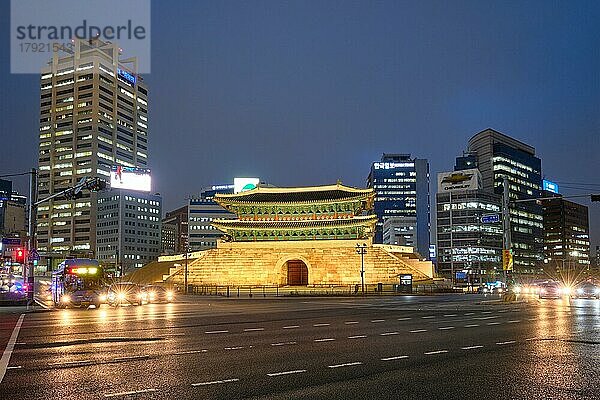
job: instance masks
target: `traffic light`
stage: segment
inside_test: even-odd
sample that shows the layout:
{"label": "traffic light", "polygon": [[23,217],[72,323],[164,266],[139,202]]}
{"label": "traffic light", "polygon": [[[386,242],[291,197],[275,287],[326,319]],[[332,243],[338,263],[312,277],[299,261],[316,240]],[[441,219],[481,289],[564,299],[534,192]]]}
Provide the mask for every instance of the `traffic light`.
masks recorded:
{"label": "traffic light", "polygon": [[24,264],[25,262],[25,250],[21,248],[17,248],[17,249],[15,253],[15,260],[17,263]]}
{"label": "traffic light", "polygon": [[591,194],[591,201],[594,202],[600,202],[600,194]]}

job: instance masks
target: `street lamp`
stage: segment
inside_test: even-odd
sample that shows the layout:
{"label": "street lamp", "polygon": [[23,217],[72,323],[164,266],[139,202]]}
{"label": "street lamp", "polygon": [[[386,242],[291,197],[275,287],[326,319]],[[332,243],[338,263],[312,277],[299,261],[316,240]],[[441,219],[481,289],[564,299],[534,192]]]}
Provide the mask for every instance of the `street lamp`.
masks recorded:
{"label": "street lamp", "polygon": [[356,250],[357,254],[360,254],[361,258],[361,288],[362,294],[364,297],[365,293],[364,272],[364,256],[367,252],[367,246],[366,242],[361,244],[357,244],[356,246]]}

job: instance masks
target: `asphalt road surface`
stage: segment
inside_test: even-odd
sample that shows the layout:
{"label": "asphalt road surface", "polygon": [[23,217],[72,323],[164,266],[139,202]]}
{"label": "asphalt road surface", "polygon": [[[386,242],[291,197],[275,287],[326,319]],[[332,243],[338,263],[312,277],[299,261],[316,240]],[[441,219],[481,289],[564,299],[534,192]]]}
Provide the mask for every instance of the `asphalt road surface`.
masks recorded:
{"label": "asphalt road surface", "polygon": [[[94,399],[117,398],[150,399],[573,399],[600,399],[600,300],[546,300],[517,304],[501,304],[477,295],[448,295],[426,297],[338,298],[306,298],[234,299],[201,297],[179,303],[80,310],[63,310],[25,314],[18,330],[19,318],[0,313],[3,360],[9,357],[0,386],[0,399]],[[10,351],[12,336],[14,351]]]}

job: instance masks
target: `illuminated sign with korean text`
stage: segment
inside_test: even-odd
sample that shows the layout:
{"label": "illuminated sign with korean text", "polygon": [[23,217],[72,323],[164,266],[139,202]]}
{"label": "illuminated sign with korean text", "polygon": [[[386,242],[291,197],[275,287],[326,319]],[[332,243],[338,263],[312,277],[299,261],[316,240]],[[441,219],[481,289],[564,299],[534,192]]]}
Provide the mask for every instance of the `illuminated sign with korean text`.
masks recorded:
{"label": "illuminated sign with korean text", "polygon": [[111,188],[115,188],[135,190],[149,192],[151,189],[151,177],[149,169],[132,167],[118,166],[113,166],[111,169],[111,180],[110,182]]}

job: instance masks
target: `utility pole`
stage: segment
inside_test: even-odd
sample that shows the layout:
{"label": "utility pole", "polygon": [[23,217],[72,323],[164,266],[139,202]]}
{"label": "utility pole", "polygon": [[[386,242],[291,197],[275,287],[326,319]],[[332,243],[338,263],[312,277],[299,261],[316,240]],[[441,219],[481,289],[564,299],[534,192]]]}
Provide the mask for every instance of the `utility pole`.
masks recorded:
{"label": "utility pole", "polygon": [[[510,251],[512,246],[511,239],[510,209],[509,188],[509,184],[508,179],[505,175],[503,178],[503,189],[502,208],[503,236],[503,249]],[[503,265],[503,270],[504,280],[505,284],[508,284],[508,270],[504,268],[504,263]]]}
{"label": "utility pole", "polygon": [[188,292],[188,259],[189,247],[190,246],[186,245],[185,252],[185,257],[184,276],[184,292],[187,296]]}
{"label": "utility pole", "polygon": [[31,250],[34,249],[35,244],[35,221],[37,204],[37,170],[33,167],[30,172],[29,202],[28,203],[28,235],[26,245],[26,250],[25,254],[27,257],[24,275],[24,281],[27,282],[28,294],[29,292],[28,301],[28,305],[33,302],[34,287],[32,287],[34,274],[33,265],[33,260],[30,259]]}
{"label": "utility pole", "polygon": [[364,256],[367,252],[367,244],[363,242],[362,246],[361,244],[357,244],[356,246],[356,250],[359,255],[360,253],[361,259],[361,290],[363,298],[365,294],[364,271]]}

